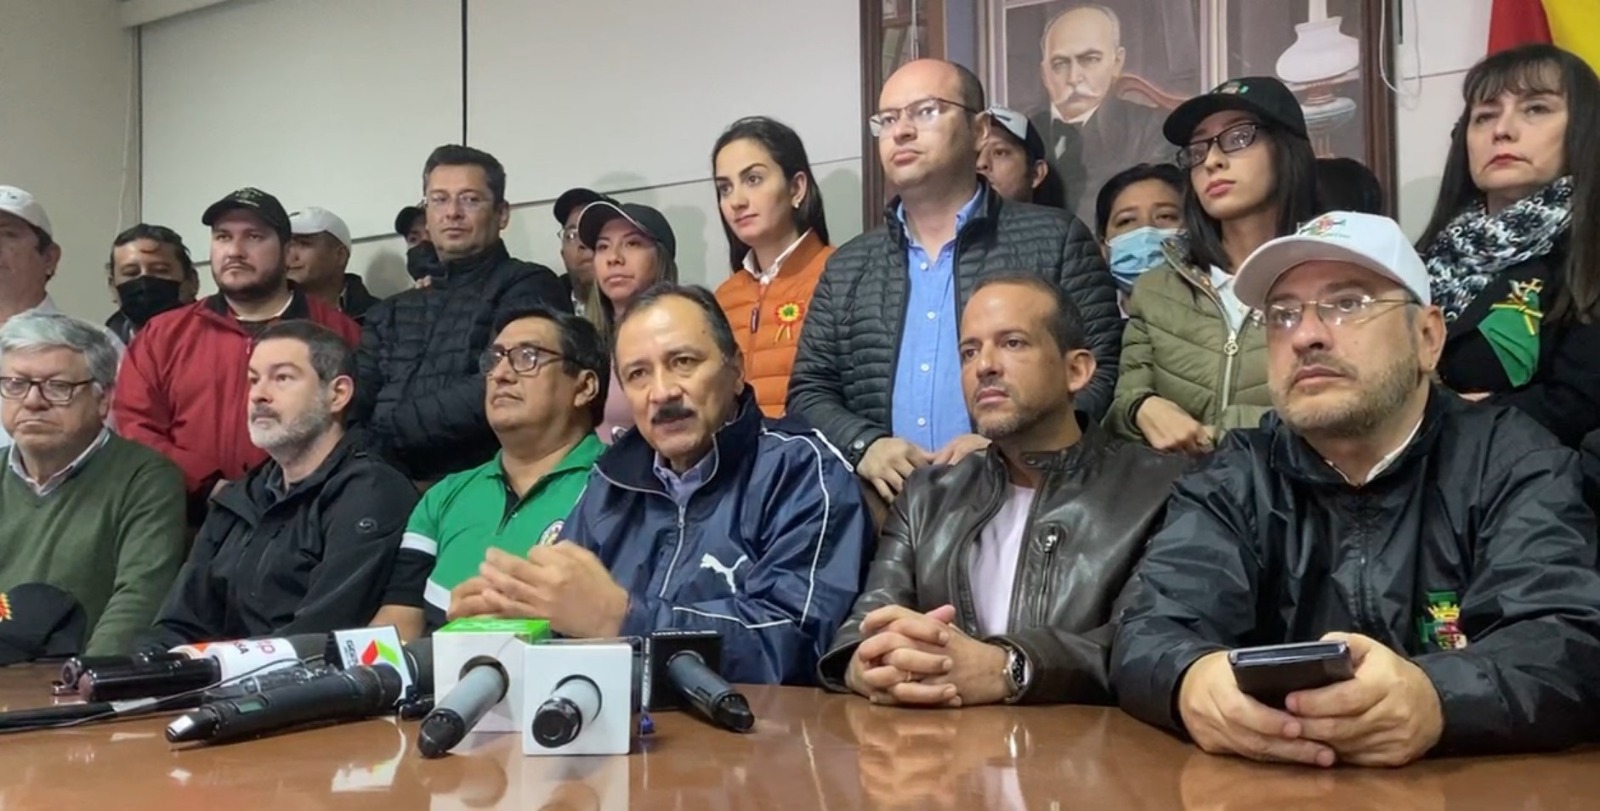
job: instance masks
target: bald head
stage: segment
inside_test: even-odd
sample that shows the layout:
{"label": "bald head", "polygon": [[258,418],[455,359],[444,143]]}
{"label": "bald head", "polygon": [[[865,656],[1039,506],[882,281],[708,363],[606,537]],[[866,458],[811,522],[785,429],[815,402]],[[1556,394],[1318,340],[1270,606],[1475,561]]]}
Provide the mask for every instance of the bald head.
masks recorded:
{"label": "bald head", "polygon": [[916,100],[933,97],[956,101],[973,110],[980,111],[986,108],[985,92],[978,77],[966,67],[949,61],[928,58],[914,60],[902,66],[888,78],[880,95],[879,110],[897,108]]}
{"label": "bald head", "polygon": [[1112,90],[1124,67],[1125,52],[1120,43],[1120,22],[1112,10],[1102,5],[1084,5],[1067,10],[1053,18],[1045,30],[1041,44],[1041,77],[1057,116],[1065,121],[1081,121],[1094,112]]}
{"label": "bald head", "polygon": [[1058,13],[1046,24],[1041,40],[1041,52],[1048,55],[1051,49],[1052,35],[1061,27],[1078,29],[1105,38],[1113,49],[1121,46],[1120,37],[1120,19],[1115,11],[1106,6],[1097,4],[1088,4],[1070,8]]}
{"label": "bald head", "polygon": [[[894,116],[897,123],[881,130],[877,143],[886,178],[905,196],[924,193],[938,194],[974,181],[977,169],[977,148],[987,127],[980,116],[985,106],[983,88],[975,75],[969,69],[944,60],[919,59],[902,66],[887,79],[879,98],[878,113]],[[922,111],[907,110],[914,106]]]}

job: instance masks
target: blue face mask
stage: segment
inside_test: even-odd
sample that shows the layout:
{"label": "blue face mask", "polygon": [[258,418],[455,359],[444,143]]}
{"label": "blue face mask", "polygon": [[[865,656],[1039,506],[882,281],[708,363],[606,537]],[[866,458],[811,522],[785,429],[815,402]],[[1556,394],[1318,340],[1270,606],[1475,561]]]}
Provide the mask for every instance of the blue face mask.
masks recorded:
{"label": "blue face mask", "polygon": [[1119,235],[1108,241],[1109,254],[1108,263],[1112,274],[1119,288],[1125,293],[1130,292],[1137,278],[1149,269],[1163,264],[1165,259],[1161,248],[1165,240],[1177,234],[1177,229],[1167,229],[1145,226]]}

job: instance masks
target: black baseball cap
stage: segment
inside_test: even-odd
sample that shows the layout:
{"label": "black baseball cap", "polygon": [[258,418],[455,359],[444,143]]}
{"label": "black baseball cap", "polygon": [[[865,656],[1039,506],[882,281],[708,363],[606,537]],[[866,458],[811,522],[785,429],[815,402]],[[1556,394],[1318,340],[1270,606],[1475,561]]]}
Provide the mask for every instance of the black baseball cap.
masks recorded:
{"label": "black baseball cap", "polygon": [[578,228],[580,242],[586,247],[593,248],[601,231],[606,224],[619,217],[627,220],[637,228],[665,248],[669,256],[675,258],[675,237],[666,218],[655,208],[635,203],[620,203],[605,197],[588,205],[580,216]]}
{"label": "black baseball cap", "polygon": [[54,586],[43,583],[18,584],[0,595],[0,666],[46,658],[69,657],[82,652],[88,631],[86,615],[81,605],[72,595]]}
{"label": "black baseball cap", "polygon": [[1207,117],[1220,111],[1235,110],[1252,113],[1269,125],[1292,133],[1303,139],[1309,138],[1302,108],[1293,93],[1278,79],[1270,77],[1245,77],[1224,82],[1208,93],[1188,99],[1171,112],[1163,126],[1163,136],[1175,146],[1185,146],[1192,140],[1193,130]]}
{"label": "black baseball cap", "polygon": [[564,226],[573,210],[607,198],[603,195],[588,188],[579,187],[570,189],[562,193],[555,202],[553,211],[556,222]]}
{"label": "black baseball cap", "polygon": [[272,195],[254,187],[246,187],[231,193],[207,208],[202,216],[202,225],[211,226],[226,212],[239,209],[246,209],[252,211],[276,231],[284,242],[288,242],[291,236],[290,216],[277,198]]}
{"label": "black baseball cap", "polygon": [[401,208],[394,221],[394,231],[401,236],[405,236],[409,233],[412,223],[419,217],[425,216],[425,210],[419,205],[412,205]]}

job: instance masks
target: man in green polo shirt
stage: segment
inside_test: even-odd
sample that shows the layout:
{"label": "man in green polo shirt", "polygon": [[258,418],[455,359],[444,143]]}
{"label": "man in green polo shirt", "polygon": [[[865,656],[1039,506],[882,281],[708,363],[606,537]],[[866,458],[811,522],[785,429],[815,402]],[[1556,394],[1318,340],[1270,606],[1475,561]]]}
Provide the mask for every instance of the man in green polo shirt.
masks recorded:
{"label": "man in green polo shirt", "polygon": [[411,515],[383,603],[372,625],[394,625],[407,640],[443,625],[455,594],[477,594],[483,587],[474,582],[491,548],[524,557],[532,547],[559,539],[563,522],[583,491],[594,462],[605,449],[594,433],[602,417],[609,370],[604,343],[590,321],[540,305],[509,313],[497,326],[496,337],[479,362],[486,379],[485,402],[488,419],[502,450],[485,465],[447,476],[429,489]]}

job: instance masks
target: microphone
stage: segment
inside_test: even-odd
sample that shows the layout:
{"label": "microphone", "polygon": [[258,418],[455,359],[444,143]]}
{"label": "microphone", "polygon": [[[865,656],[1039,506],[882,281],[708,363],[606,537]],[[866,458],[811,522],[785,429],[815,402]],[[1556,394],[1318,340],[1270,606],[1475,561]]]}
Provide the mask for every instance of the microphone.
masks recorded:
{"label": "microphone", "polygon": [[571,675],[559,682],[551,695],[536,711],[532,723],[532,733],[536,742],[547,749],[564,746],[576,740],[587,724],[592,723],[599,713],[602,705],[601,691],[594,681],[583,675]]}
{"label": "microphone", "polygon": [[390,711],[403,696],[404,685],[399,672],[390,665],[358,667],[311,680],[304,683],[281,687],[251,696],[207,704],[171,722],[165,730],[170,743],[202,742],[216,744],[276,732],[316,721],[354,720]]}
{"label": "microphone", "polygon": [[504,699],[511,681],[503,665],[495,659],[487,656],[477,656],[467,662],[457,683],[424,719],[419,730],[418,751],[425,758],[438,758],[457,746],[494,706]]}
{"label": "microphone", "polygon": [[116,666],[130,667],[139,664],[158,661],[172,661],[187,658],[184,654],[170,652],[150,652],[130,655],[78,656],[67,659],[63,664],[59,683],[67,687],[69,692],[76,692],[79,680],[85,671]]}
{"label": "microphone", "polygon": [[694,708],[717,725],[734,732],[749,732],[756,722],[746,698],[710,667],[698,652],[684,649],[667,659],[666,670],[671,684]]}
{"label": "microphone", "polygon": [[329,636],[325,634],[302,634],[276,639],[239,640],[178,646],[169,652],[135,656],[82,659],[63,668],[63,679],[76,671],[77,679],[67,683],[85,700],[91,702],[122,701],[165,696],[206,688],[219,682],[262,670],[276,664],[291,665],[309,658],[324,658],[329,648]]}

